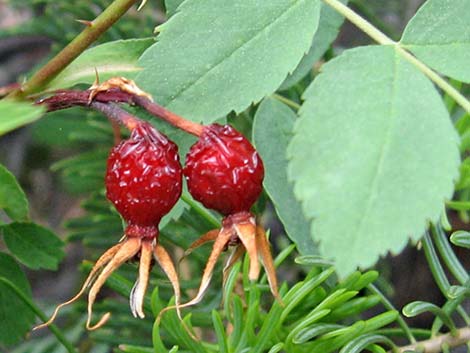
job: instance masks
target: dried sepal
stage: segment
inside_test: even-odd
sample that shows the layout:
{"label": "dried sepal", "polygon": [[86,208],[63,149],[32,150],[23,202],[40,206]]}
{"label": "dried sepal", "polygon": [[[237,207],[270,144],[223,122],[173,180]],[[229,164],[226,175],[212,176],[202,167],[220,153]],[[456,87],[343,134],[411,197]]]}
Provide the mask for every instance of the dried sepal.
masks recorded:
{"label": "dried sepal", "polygon": [[256,237],[256,225],[253,221],[234,224],[234,228],[238,237],[245,248],[248,254],[250,261],[249,272],[248,276],[251,281],[258,279],[260,271],[260,266],[258,258],[258,253]]}
{"label": "dried sepal", "polygon": [[65,306],[71,304],[80,298],[80,297],[88,288],[95,280],[97,276],[99,271],[112,259],[119,250],[123,244],[119,243],[106,251],[97,261],[90,272],[81,288],[77,294],[66,302],[62,303],[56,307],[50,319],[46,322],[42,324],[35,326],[32,330],[36,330],[50,325],[55,319],[60,309]]}
{"label": "dried sepal", "polygon": [[86,324],[86,328],[89,330],[94,330],[102,326],[106,322],[110,315],[110,313],[106,313],[95,325],[91,325],[92,308],[98,293],[105,282],[112,273],[125,262],[135,256],[141,247],[141,239],[139,238],[130,237],[122,243],[122,245],[114,256],[103,269],[94,282],[88,294],[88,316]]}
{"label": "dried sepal", "polygon": [[206,233],[193,242],[185,251],[178,261],[178,267],[180,266],[181,262],[185,260],[185,258],[191,254],[194,250],[205,244],[209,242],[215,241],[220,231],[220,229],[215,229]]}
{"label": "dried sepal", "polygon": [[175,297],[175,307],[177,310],[178,317],[182,320],[181,314],[179,308],[180,303],[181,293],[178,276],[176,269],[170,256],[166,250],[160,245],[156,244],[154,251],[154,256],[156,260],[167,276],[171,283],[174,291]]}
{"label": "dried sepal", "polygon": [[146,291],[148,286],[150,270],[151,270],[152,253],[153,247],[152,242],[148,240],[142,240],[141,251],[139,267],[139,275],[131,291],[130,298],[130,305],[132,313],[134,317],[144,318],[143,305]]}
{"label": "dried sepal", "polygon": [[181,297],[181,293],[178,276],[176,269],[170,256],[166,250],[160,245],[156,243],[154,250],[154,254],[155,258],[167,276],[171,283],[174,291],[175,297],[175,305],[166,308],[161,311],[155,321],[159,322],[163,313],[171,309],[175,309],[178,317],[184,328],[193,339],[197,339],[186,324],[182,318],[181,311],[180,312],[181,304],[180,305]]}
{"label": "dried sepal", "polygon": [[214,241],[216,240],[220,232],[220,229],[214,229],[206,233],[193,242],[189,247],[184,253],[184,257],[183,258],[187,256],[192,253],[195,249],[209,242]]}
{"label": "dried sepal", "polygon": [[271,254],[270,247],[266,234],[263,228],[257,225],[256,230],[256,239],[258,251],[262,261],[267,277],[269,285],[271,292],[276,299],[281,303],[282,303],[278,290],[278,286],[275,268],[274,262]]}
{"label": "dried sepal", "polygon": [[152,101],[154,100],[151,95],[145,92],[138,87],[134,81],[123,77],[113,77],[100,84],[98,79],[96,79],[92,86],[88,90],[90,91],[89,100],[89,104],[95,98],[98,93],[107,91],[113,89],[118,89],[123,92],[138,96],[144,97]]}
{"label": "dried sepal", "polygon": [[212,277],[214,269],[218,259],[223,251],[224,251],[232,235],[231,229],[222,228],[219,233],[217,238],[213,246],[211,253],[204,269],[202,277],[200,286],[196,295],[193,299],[186,303],[167,307],[162,310],[157,317],[157,321],[160,321],[162,315],[167,311],[174,309],[178,310],[182,308],[187,307],[198,304],[202,299],[205,292],[206,291]]}

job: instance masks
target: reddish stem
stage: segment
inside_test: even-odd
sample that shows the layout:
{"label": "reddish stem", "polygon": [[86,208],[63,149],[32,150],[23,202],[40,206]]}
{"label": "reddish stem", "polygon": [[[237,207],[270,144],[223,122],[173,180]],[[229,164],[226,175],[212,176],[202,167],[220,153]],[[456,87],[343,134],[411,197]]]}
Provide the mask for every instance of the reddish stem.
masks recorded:
{"label": "reddish stem", "polygon": [[113,130],[114,140],[114,145],[118,145],[121,141],[121,132],[119,123],[114,120],[108,118],[108,119],[110,122]]}
{"label": "reddish stem", "polygon": [[202,134],[204,127],[203,125],[195,122],[190,121],[170,111],[156,103],[153,102],[146,97],[134,95],[132,98],[133,103],[143,108],[151,114],[161,118],[176,127],[198,137]]}
{"label": "reddish stem", "polygon": [[141,120],[119,107],[113,103],[104,103],[95,101],[90,104],[91,107],[101,112],[105,115],[110,119],[116,121],[125,126],[131,131],[140,124]]}
{"label": "reddish stem", "polygon": [[[99,92],[93,97],[91,107],[95,103],[121,103],[134,104],[143,108],[154,116],[162,119],[176,127],[182,130],[199,137],[203,133],[204,125],[190,121],[170,111],[145,97],[136,95],[122,91],[117,88]],[[64,90],[58,91],[52,96],[38,101],[36,104],[44,104],[48,107],[48,111],[52,111],[64,109],[74,106],[90,106],[90,91],[84,91]]]}

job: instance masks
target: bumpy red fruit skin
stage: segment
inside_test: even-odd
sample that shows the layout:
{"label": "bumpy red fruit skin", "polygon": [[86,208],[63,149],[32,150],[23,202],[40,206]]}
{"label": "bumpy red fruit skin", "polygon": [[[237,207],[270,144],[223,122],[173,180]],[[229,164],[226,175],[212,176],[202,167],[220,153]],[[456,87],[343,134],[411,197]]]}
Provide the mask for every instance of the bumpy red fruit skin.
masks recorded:
{"label": "bumpy red fruit skin", "polygon": [[186,165],[184,169],[189,191],[194,198],[202,203],[205,207],[216,210],[226,216],[239,212],[248,211],[257,199],[262,191],[262,183],[264,176],[264,169],[262,161],[258,153],[247,139],[235,129],[228,125],[213,124],[205,127],[199,139],[191,148],[186,158]]}
{"label": "bumpy red fruit skin", "polygon": [[[126,235],[130,236],[151,237],[156,235],[154,230],[163,216],[170,211],[181,195],[182,187],[182,169],[179,159],[177,146],[156,130],[150,124],[145,122],[138,125],[131,133],[131,137],[113,148],[108,159],[106,176],[105,180],[107,196],[128,224]],[[149,230],[146,235],[145,228]]]}

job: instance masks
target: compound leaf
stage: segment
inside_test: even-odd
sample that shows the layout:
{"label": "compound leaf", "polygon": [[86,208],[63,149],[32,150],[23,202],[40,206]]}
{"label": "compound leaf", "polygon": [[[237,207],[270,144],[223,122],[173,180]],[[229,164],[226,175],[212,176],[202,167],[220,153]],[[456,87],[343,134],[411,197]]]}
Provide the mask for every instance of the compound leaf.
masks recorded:
{"label": "compound leaf", "polygon": [[239,112],[276,90],[285,78],[297,65],[309,48],[318,24],[320,8],[320,0],[249,0],[241,2],[225,0],[186,0],[179,6],[176,14],[158,28],[160,33],[155,44],[145,51],[138,63],[145,69],[137,75],[137,83],[146,91],[152,94],[156,101],[177,113],[193,120],[211,122],[225,115],[231,111]]}
{"label": "compound leaf", "polygon": [[[302,59],[297,67],[286,79],[282,84],[280,88],[281,90],[285,90],[293,86],[307,74],[313,67],[314,63],[318,61],[324,54],[332,43],[336,38],[339,32],[340,27],[345,19],[342,16],[332,8],[322,2],[318,29],[313,38],[310,49],[306,55]],[[339,0],[343,3],[347,3],[347,0]]]}
{"label": "compound leaf", "polygon": [[470,0],[428,0],[424,4],[410,21],[407,26],[401,39],[401,43],[421,60],[436,70],[448,76],[464,82],[470,83],[470,71],[468,67],[470,55]]}
{"label": "compound leaf", "polygon": [[419,71],[396,53],[393,47],[372,46],[348,50],[324,66],[323,71],[304,94],[305,102],[301,109],[288,152],[290,157],[289,176],[295,183],[294,193],[302,201],[304,213],[313,220],[313,238],[320,242],[320,253],[335,260],[339,273],[343,275],[353,271],[357,266],[366,267],[374,264],[379,256],[391,251],[395,253],[401,251],[410,237],[415,240],[422,235],[429,221],[437,221],[443,208],[444,200],[451,197],[459,166],[458,138],[442,100],[433,86]]}

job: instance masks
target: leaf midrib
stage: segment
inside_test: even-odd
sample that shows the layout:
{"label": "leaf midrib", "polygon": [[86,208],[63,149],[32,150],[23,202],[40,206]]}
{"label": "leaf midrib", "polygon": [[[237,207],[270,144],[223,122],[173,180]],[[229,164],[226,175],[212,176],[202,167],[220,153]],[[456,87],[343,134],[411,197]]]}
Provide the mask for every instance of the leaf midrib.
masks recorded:
{"label": "leaf midrib", "polygon": [[[233,49],[229,54],[221,58],[216,64],[206,71],[204,72],[186,86],[179,90],[176,94],[172,95],[172,98],[166,104],[167,107],[183,94],[197,84],[202,80],[211,72],[218,67],[238,51],[254,40],[263,33],[267,29],[271,27],[290,12],[296,7],[301,4],[308,0],[299,0],[294,4],[293,4],[286,10],[282,12],[280,16],[276,17],[274,21],[270,22],[257,32],[257,34],[253,36],[249,39]],[[318,1],[316,0],[309,0],[311,1]]]}
{"label": "leaf midrib", "polygon": [[[362,229],[367,219],[369,219],[369,213],[374,202],[373,202],[377,197],[376,189],[377,189],[379,177],[382,173],[385,157],[387,154],[388,148],[390,144],[390,137],[393,125],[393,120],[396,116],[394,109],[394,103],[396,99],[396,89],[398,66],[397,60],[399,60],[396,50],[394,50],[394,59],[393,78],[390,97],[390,117],[387,121],[388,123],[385,134],[384,139],[377,163],[377,167],[375,169],[375,173],[372,180],[369,194],[366,203],[365,211],[362,213],[363,215],[357,227],[357,231],[351,234],[361,234],[363,230]],[[353,235],[353,239],[358,239],[359,237]],[[356,246],[355,241],[352,246]]]}

